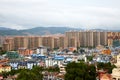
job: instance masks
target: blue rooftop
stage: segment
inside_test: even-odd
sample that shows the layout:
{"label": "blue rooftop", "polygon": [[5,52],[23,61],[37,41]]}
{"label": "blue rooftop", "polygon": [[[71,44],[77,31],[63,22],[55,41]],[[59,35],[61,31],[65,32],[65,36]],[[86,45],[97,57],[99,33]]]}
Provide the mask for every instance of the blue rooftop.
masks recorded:
{"label": "blue rooftop", "polygon": [[54,56],[54,60],[64,60],[64,57],[62,56]]}
{"label": "blue rooftop", "polygon": [[31,57],[36,57],[45,58],[46,56],[39,54],[32,54]]}

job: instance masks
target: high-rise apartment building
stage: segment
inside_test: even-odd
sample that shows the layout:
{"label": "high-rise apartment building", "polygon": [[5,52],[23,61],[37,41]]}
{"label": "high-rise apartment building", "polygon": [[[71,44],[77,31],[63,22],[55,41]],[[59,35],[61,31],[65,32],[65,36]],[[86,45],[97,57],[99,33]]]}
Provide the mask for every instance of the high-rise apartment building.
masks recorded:
{"label": "high-rise apartment building", "polygon": [[28,47],[29,49],[33,49],[41,46],[42,44],[42,38],[39,36],[28,36]]}
{"label": "high-rise apartment building", "polygon": [[115,43],[119,41],[120,44],[120,32],[114,32],[98,31],[69,31],[64,34],[66,35],[54,35],[50,36],[52,35],[42,36],[20,36],[10,37],[6,37],[4,41],[3,42],[3,49],[8,51],[13,50],[17,50],[21,48],[22,49],[32,49],[42,46],[48,47],[52,49],[55,48],[59,48],[76,47],[94,47],[100,45],[105,45],[112,46],[114,42]]}
{"label": "high-rise apartment building", "polygon": [[100,34],[100,45],[107,45],[108,44],[107,37],[107,32],[103,31],[101,31]]}
{"label": "high-rise apartment building", "polygon": [[73,37],[69,39],[69,47],[77,47],[77,41],[75,37]]}
{"label": "high-rise apartment building", "polygon": [[93,34],[93,45],[94,47],[100,45],[100,32],[98,31],[94,31]]}
{"label": "high-rise apartment building", "polygon": [[84,46],[87,47],[92,47],[93,45],[93,32],[91,31],[85,31],[84,34],[83,39],[84,37]]}
{"label": "high-rise apartment building", "polygon": [[24,49],[28,48],[29,49],[33,49],[38,47],[42,45],[42,38],[39,36],[16,36],[12,38],[6,38],[4,41],[3,45],[3,49],[8,50],[6,51],[13,50],[18,50],[20,48],[24,48]]}
{"label": "high-rise apartment building", "polygon": [[10,50],[14,50],[14,40],[11,36],[11,38],[5,38],[4,42],[3,43],[3,50],[10,51]]}
{"label": "high-rise apartment building", "polygon": [[59,48],[59,39],[60,38],[56,37],[54,39],[54,48]]}
{"label": "high-rise apartment building", "polygon": [[68,47],[68,44],[67,37],[63,36],[60,36],[59,39],[59,47],[63,49]]}
{"label": "high-rise apartment building", "polygon": [[17,50],[20,48],[28,48],[28,37],[24,36],[17,36],[15,37],[14,38],[14,45],[15,43],[14,47],[16,51]]}
{"label": "high-rise apartment building", "polygon": [[0,46],[1,48],[4,41],[5,41],[5,37],[1,36],[0,37]]}
{"label": "high-rise apartment building", "polygon": [[[67,42],[68,40],[68,45],[72,45],[71,44],[70,39],[76,38],[75,39],[75,45],[77,45],[77,47],[83,46],[84,47],[93,47],[99,45],[107,45],[107,32],[95,31],[68,31],[70,32],[66,32],[66,37],[68,38]],[[72,46],[68,46],[70,47]]]}
{"label": "high-rise apartment building", "polygon": [[67,39],[68,43],[68,47],[71,47],[71,40],[75,39],[73,40],[75,41],[74,44],[75,46],[80,47],[79,32],[77,31],[69,31],[65,33],[65,35]]}
{"label": "high-rise apartment building", "polygon": [[79,33],[79,38],[80,46],[84,46],[85,44],[84,33],[85,32],[81,31]]}
{"label": "high-rise apartment building", "polygon": [[49,48],[55,48],[54,45],[54,37],[50,36],[46,36],[42,37],[42,45]]}

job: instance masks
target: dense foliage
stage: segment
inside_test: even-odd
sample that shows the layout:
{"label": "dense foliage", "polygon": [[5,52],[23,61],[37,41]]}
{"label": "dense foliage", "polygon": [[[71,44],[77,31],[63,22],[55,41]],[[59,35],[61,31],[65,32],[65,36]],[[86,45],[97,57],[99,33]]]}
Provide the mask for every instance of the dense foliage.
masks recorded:
{"label": "dense foliage", "polygon": [[96,69],[94,65],[88,65],[82,62],[78,63],[72,62],[73,63],[69,63],[66,68],[66,72],[67,72],[65,75],[65,80],[96,80]]}
{"label": "dense foliage", "polygon": [[27,79],[32,80],[42,80],[43,78],[42,71],[55,72],[59,72],[60,71],[58,67],[57,65],[57,67],[53,67],[45,68],[37,66],[34,66],[33,69],[29,70],[30,69],[24,69],[12,70],[9,72],[4,72],[0,75],[3,75],[4,78],[7,78],[7,76],[12,75],[10,76],[17,75],[18,75],[17,79],[15,80],[29,80]]}
{"label": "dense foliage", "polygon": [[45,68],[44,71],[53,72],[60,72],[60,71],[59,67],[48,67],[50,68]]}
{"label": "dense foliage", "polygon": [[[96,69],[94,65],[85,63],[81,61],[79,62],[81,63],[76,63],[74,62],[67,64],[66,69],[65,80],[96,80],[96,78],[97,74]],[[11,75],[12,76],[17,74],[18,76],[16,80],[29,80],[27,79],[32,80],[42,80],[43,78],[42,71],[54,72],[58,72],[60,71],[58,67],[59,66],[46,68],[35,66],[34,65],[33,69],[29,70],[30,69],[24,69],[12,70],[9,72],[3,72],[2,74],[4,77],[5,78],[9,75]],[[115,68],[115,66],[113,65],[110,64],[112,63],[97,63],[97,66],[98,70],[102,69],[108,71],[108,73],[111,73],[113,68]]]}
{"label": "dense foliage", "polygon": [[2,55],[6,53],[6,51],[2,50],[0,51],[0,55]]}
{"label": "dense foliage", "polygon": [[21,70],[21,71],[18,76],[16,80],[29,80],[27,79],[32,80],[42,80],[43,76],[41,72],[42,72],[42,68],[38,67],[36,67],[31,70],[25,69]]}
{"label": "dense foliage", "polygon": [[93,60],[93,56],[86,56],[88,61],[92,61]]}
{"label": "dense foliage", "polygon": [[112,69],[116,67],[115,65],[111,65],[110,61],[109,63],[97,63],[98,70],[102,69],[107,71],[108,73],[112,73]]}

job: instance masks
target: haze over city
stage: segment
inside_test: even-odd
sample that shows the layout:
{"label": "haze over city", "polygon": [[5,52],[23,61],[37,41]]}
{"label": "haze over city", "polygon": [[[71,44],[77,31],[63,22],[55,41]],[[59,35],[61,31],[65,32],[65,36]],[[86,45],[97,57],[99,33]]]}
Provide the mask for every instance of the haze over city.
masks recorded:
{"label": "haze over city", "polygon": [[68,27],[74,27],[86,29],[93,29],[97,28],[102,29],[116,29],[114,30],[120,29],[119,24],[120,26],[120,4],[119,6],[120,0],[0,0],[0,27],[5,27],[15,29],[26,29],[40,26],[47,27],[59,27],[63,26]]}
{"label": "haze over city", "polygon": [[0,80],[120,80],[120,4],[120,0],[0,0]]}

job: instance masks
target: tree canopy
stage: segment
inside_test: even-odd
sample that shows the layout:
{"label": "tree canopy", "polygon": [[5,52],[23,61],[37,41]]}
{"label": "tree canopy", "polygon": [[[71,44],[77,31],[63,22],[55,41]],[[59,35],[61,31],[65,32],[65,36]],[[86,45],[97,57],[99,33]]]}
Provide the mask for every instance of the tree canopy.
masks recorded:
{"label": "tree canopy", "polygon": [[89,65],[82,62],[78,63],[72,62],[73,63],[69,63],[66,68],[65,80],[96,80],[96,69],[94,65]]}
{"label": "tree canopy", "polygon": [[108,73],[112,73],[112,69],[116,67],[115,65],[111,65],[110,61],[109,63],[97,63],[97,65],[98,69],[102,69],[107,71]]}
{"label": "tree canopy", "polygon": [[27,79],[32,80],[42,80],[43,77],[42,72],[43,69],[41,67],[35,66],[36,67],[32,67],[34,68],[30,70],[29,69],[25,69],[21,70],[16,80],[29,80]]}

